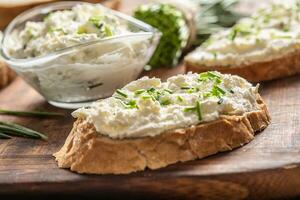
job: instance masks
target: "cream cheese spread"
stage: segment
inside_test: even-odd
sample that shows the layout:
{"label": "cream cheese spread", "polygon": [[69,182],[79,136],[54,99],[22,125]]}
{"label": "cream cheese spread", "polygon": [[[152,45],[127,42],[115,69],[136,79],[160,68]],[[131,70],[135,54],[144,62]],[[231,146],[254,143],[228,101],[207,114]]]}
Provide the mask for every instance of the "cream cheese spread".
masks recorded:
{"label": "cream cheese spread", "polygon": [[144,77],[130,83],[121,89],[116,91],[112,97],[95,102],[91,106],[84,108],[80,108],[71,114],[76,118],[83,118],[93,124],[99,133],[116,139],[151,136],[155,136],[169,130],[177,128],[183,128],[203,122],[207,122],[218,119],[222,115],[242,115],[246,112],[257,110],[258,106],[256,100],[258,90],[258,86],[254,87],[244,79],[233,75],[224,75],[217,72],[206,72],[201,74],[191,73],[183,75],[179,75],[169,78],[166,82],[162,82],[157,78],[152,78]]}
{"label": "cream cheese spread", "polygon": [[31,21],[27,22],[24,28],[14,39],[15,39],[10,46],[9,50],[11,55],[16,58],[24,58],[40,56],[68,47],[102,38],[118,35],[128,31],[118,23],[118,20],[112,15],[105,13],[100,5],[84,4],[78,4],[70,10],[55,11],[50,13],[40,21],[35,22]]}
{"label": "cream cheese spread", "polygon": [[285,2],[272,4],[265,8],[259,10],[249,18],[245,18],[241,20],[233,27],[212,35],[209,39],[194,51],[185,57],[186,61],[195,65],[208,66],[241,67],[248,64],[256,62],[269,61],[281,57],[299,50],[300,48],[300,1],[294,1],[291,3],[287,3]]}
{"label": "cream cheese spread", "polygon": [[[5,37],[5,50],[10,57],[20,59],[18,62],[13,62],[12,67],[37,89],[49,102],[57,106],[66,107],[64,103],[68,103],[68,108],[79,108],[84,103],[111,96],[115,89],[122,87],[131,81],[136,79],[139,75],[155,49],[157,43],[158,37],[154,36],[154,32],[150,32],[149,26],[146,28],[132,19],[125,17],[98,4],[91,4],[85,3],[75,4],[74,6],[63,10],[55,10],[46,15],[38,21],[27,20],[23,28],[16,28],[12,29],[11,33]],[[37,19],[39,17],[31,17],[32,20]]]}

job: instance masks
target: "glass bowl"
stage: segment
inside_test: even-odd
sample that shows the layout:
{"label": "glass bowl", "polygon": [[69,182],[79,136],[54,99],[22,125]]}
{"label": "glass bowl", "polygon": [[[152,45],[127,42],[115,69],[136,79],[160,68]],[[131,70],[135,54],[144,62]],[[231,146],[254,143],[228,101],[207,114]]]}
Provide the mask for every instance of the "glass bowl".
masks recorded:
{"label": "glass bowl", "polygon": [[152,55],[155,50],[161,35],[156,29],[142,22],[131,17],[104,7],[102,12],[112,14],[119,20],[122,25],[126,26],[130,33],[95,40],[65,48],[46,55],[32,58],[20,59],[13,58],[9,53],[8,48],[13,35],[17,34],[24,28],[26,21],[39,21],[51,11],[70,9],[77,4],[82,2],[69,2],[63,2],[47,4],[33,8],[19,15],[10,23],[5,31],[1,45],[2,47],[1,54],[12,69],[16,71],[19,75],[42,95],[51,104],[58,107],[74,109],[86,105],[95,100],[109,96],[118,88],[137,78]]}

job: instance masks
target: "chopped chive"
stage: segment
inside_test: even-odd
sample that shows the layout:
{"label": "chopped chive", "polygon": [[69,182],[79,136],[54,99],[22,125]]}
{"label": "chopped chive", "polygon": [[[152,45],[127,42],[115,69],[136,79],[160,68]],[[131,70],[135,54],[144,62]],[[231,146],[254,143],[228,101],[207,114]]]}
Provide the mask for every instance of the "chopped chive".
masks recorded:
{"label": "chopped chive", "polygon": [[218,102],[219,105],[223,103],[224,99],[222,98],[220,98]]}
{"label": "chopped chive", "polygon": [[210,92],[205,92],[204,94],[203,92],[203,97],[206,98],[212,96],[212,93]]}
{"label": "chopped chive", "polygon": [[236,37],[238,32],[237,29],[233,29],[229,35],[229,39],[232,41],[234,41]]}
{"label": "chopped chive", "polygon": [[15,135],[24,137],[35,138],[33,139],[38,139],[42,138],[43,139],[47,139],[47,136],[43,135],[43,134],[25,127],[14,123],[12,123],[0,121],[0,131],[6,133],[4,134]]}
{"label": "chopped chive", "polygon": [[191,112],[196,110],[196,107],[186,107],[185,109],[184,107],[184,112]]}
{"label": "chopped chive", "polygon": [[143,100],[152,99],[154,102],[155,100],[156,99],[152,96],[150,95],[146,95],[141,97]]}
{"label": "chopped chive", "polygon": [[109,36],[113,36],[113,33],[110,27],[106,26],[105,25],[104,31],[106,36],[111,37]]}
{"label": "chopped chive", "polygon": [[197,101],[196,108],[197,113],[199,121],[203,120],[202,119],[201,106],[199,101]]}
{"label": "chopped chive", "polygon": [[12,137],[4,133],[1,133],[0,131],[0,139],[11,139]]}
{"label": "chopped chive", "polygon": [[77,34],[83,34],[87,33],[87,31],[85,27],[81,26],[77,28]]}
{"label": "chopped chive", "polygon": [[103,23],[101,21],[103,20],[103,16],[92,16],[94,17],[90,17],[88,21],[95,25],[96,27],[100,29],[101,27],[102,29]]}
{"label": "chopped chive", "polygon": [[160,98],[161,93],[154,88],[153,87],[149,89],[148,88],[147,92],[155,102],[156,99],[158,101]]}
{"label": "chopped chive", "polygon": [[147,91],[143,89],[138,89],[140,90],[136,90],[135,93],[134,91],[135,95],[139,95]]}
{"label": "chopped chive", "polygon": [[206,73],[211,77],[220,79],[221,77],[218,75],[214,73],[209,71],[209,72]]}
{"label": "chopped chive", "polygon": [[118,94],[121,96],[125,97],[126,98],[129,96],[123,92],[119,89],[117,89],[116,92]]}
{"label": "chopped chive", "polygon": [[199,75],[199,79],[197,80],[202,81],[214,80],[216,83],[221,83],[221,77],[218,75],[212,72],[203,72],[205,73],[200,73]]}
{"label": "chopped chive", "polygon": [[191,93],[199,91],[199,89],[194,87],[181,87],[181,89],[186,90],[187,90],[187,93]]}
{"label": "chopped chive", "polygon": [[142,96],[142,99],[147,100],[145,99],[150,99],[152,97],[150,96]]}
{"label": "chopped chive", "polygon": [[183,102],[183,98],[181,96],[177,96],[177,100],[180,102]]}
{"label": "chopped chive", "polygon": [[155,92],[157,90],[155,88],[151,87],[151,88],[146,91],[148,92]]}
{"label": "chopped chive", "polygon": [[218,91],[222,94],[224,95],[226,92],[218,86],[215,86]]}
{"label": "chopped chive", "polygon": [[173,92],[172,91],[168,89],[164,89],[164,91],[169,92],[167,93],[173,94]]}
{"label": "chopped chive", "polygon": [[65,116],[64,113],[49,112],[39,111],[20,111],[10,110],[0,109],[0,116],[1,114],[5,115],[22,116],[36,117],[40,116],[38,117],[47,117],[45,116],[50,117],[58,116],[62,117],[60,116]]}
{"label": "chopped chive", "polygon": [[168,99],[166,99],[160,102],[160,104],[164,106],[172,104],[170,103],[172,102]]}
{"label": "chopped chive", "polygon": [[292,37],[287,35],[285,36],[277,36],[273,35],[272,38],[273,39],[291,39]]}
{"label": "chopped chive", "polygon": [[180,88],[183,90],[187,90],[192,88],[188,86],[184,86]]}
{"label": "chopped chive", "polygon": [[212,96],[220,97],[221,96],[225,94],[225,91],[223,89],[216,85],[214,85],[210,92]]}

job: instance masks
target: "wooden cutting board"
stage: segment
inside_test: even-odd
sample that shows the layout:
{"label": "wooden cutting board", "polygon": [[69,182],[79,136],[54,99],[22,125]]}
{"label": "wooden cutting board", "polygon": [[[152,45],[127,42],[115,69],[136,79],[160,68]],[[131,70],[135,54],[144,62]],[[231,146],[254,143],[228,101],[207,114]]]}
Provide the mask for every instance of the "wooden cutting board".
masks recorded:
{"label": "wooden cutting board", "polygon": [[[300,194],[300,75],[288,78],[269,82],[261,85],[260,91],[268,106],[272,117],[272,124],[249,144],[231,152],[223,153],[200,160],[175,164],[160,170],[140,172],[127,175],[116,176],[112,175],[79,175],[63,169],[58,168],[52,156],[63,144],[72,126],[73,119],[69,115],[70,111],[56,108],[46,103],[44,99],[19,78],[0,93],[0,103],[1,107],[24,110],[39,109],[62,112],[66,113],[66,117],[54,119],[20,118],[4,116],[0,116],[0,120],[14,121],[44,133],[49,137],[48,141],[17,138],[6,140],[0,140],[0,193],[28,194],[33,193],[47,193],[56,194],[60,193],[79,194],[93,194],[97,193],[103,197],[128,197],[132,199],[146,196],[150,199],[169,199],[174,198],[183,199],[208,199],[242,199],[246,198],[255,199],[280,198],[284,196],[293,197]],[[182,72],[184,68],[180,67],[169,71],[161,70],[151,73],[160,77]]]}
{"label": "wooden cutting board", "polygon": [[[56,108],[46,103],[44,99],[19,78],[4,90],[0,91],[0,107],[13,109],[28,110],[42,110],[64,112],[66,117],[54,119],[20,118],[8,116],[0,116],[0,120],[13,121],[44,133],[49,137],[48,141],[35,140],[20,138],[16,138],[9,140],[0,140],[0,194],[16,194],[20,195],[41,194],[67,194],[67,198],[86,197],[86,195],[99,195],[101,199],[110,199],[115,198],[128,199],[264,199],[300,196],[300,75],[288,78],[269,82],[261,85],[260,92],[268,105],[272,119],[272,124],[249,144],[233,151],[219,154],[200,160],[175,164],[159,170],[134,173],[129,175],[116,176],[112,175],[81,175],[73,173],[67,170],[58,168],[52,156],[63,144],[72,126],[74,120],[69,115],[71,111]],[[165,78],[174,74],[184,72],[183,66],[169,70],[158,70],[147,74]],[[134,1],[125,1],[123,10],[129,13]]]}

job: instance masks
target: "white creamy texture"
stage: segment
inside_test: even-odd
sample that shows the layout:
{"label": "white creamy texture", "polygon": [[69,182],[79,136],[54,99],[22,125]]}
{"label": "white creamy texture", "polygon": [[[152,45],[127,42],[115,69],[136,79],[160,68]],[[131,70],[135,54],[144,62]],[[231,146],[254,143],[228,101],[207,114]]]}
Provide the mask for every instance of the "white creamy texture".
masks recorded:
{"label": "white creamy texture", "polygon": [[49,14],[41,21],[36,22],[28,21],[21,32],[16,32],[11,42],[9,51],[12,56],[16,58],[24,58],[40,56],[68,47],[102,38],[108,37],[126,32],[123,27],[119,25],[118,21],[115,17],[104,12],[102,7],[96,4],[95,5],[89,4],[80,4],[75,6],[70,10],[55,11]]}
{"label": "white creamy texture", "polygon": [[241,66],[255,62],[267,61],[275,59],[298,50],[300,49],[300,1],[292,1],[288,3],[285,2],[281,3],[271,4],[266,8],[258,10],[251,18],[245,18],[241,20],[232,28],[214,34],[203,44],[194,51],[185,57],[186,61],[197,65],[208,66],[223,66],[236,67]]}
{"label": "white creamy texture", "polygon": [[[70,103],[81,103],[111,96],[114,90],[123,86],[129,82],[136,79],[142,70],[154,50],[152,34],[144,32],[136,27],[133,23],[115,15],[98,4],[79,4],[69,10],[63,10],[50,13],[43,21],[35,22],[27,22],[23,30],[14,29],[12,33],[7,36],[5,45],[9,52],[10,56],[17,58],[25,58],[39,56],[43,56],[34,63],[19,63],[15,68],[17,72],[23,75],[48,101]],[[58,57],[50,60],[44,59],[44,55],[70,46],[109,37],[113,36],[105,40],[92,42],[87,45],[82,45],[67,53],[57,53]],[[71,108],[78,108],[78,104]]]}
{"label": "white creamy texture", "polygon": [[169,78],[166,82],[162,82],[157,78],[152,78],[144,77],[138,80],[132,82],[120,90],[116,91],[112,97],[95,102],[89,108],[81,108],[73,112],[73,116],[77,118],[87,118],[89,122],[93,123],[99,133],[117,139],[136,137],[155,136],[167,130],[186,127],[200,123],[215,120],[221,115],[242,115],[246,112],[252,111],[258,109],[256,98],[258,88],[253,86],[244,79],[237,76],[227,75],[223,75],[217,72],[209,72],[207,73],[197,74],[189,73],[185,75],[179,75]]}

